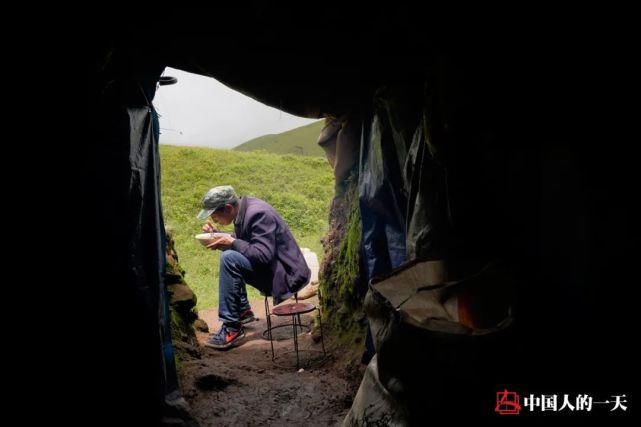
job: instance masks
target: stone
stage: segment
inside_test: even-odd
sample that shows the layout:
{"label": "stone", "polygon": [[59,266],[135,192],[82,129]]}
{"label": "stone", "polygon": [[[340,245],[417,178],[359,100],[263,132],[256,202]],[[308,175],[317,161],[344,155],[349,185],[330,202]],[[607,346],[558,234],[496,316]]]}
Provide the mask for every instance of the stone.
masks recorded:
{"label": "stone", "polygon": [[203,332],[209,332],[209,329],[207,323],[203,320],[199,318],[194,321],[193,325],[196,330]]}

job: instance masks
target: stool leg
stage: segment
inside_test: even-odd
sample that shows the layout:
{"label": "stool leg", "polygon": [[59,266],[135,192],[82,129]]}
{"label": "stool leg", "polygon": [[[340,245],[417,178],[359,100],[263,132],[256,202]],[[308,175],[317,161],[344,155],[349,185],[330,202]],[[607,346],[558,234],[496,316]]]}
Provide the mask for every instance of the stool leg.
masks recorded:
{"label": "stool leg", "polygon": [[292,316],[293,331],[294,339],[294,345],[296,356],[297,361],[296,368],[297,370],[300,369],[298,344],[297,326],[296,315]]}
{"label": "stool leg", "polygon": [[[297,315],[298,320],[298,324],[299,324],[301,329],[301,333],[303,332],[302,329],[302,325],[300,315]],[[294,295],[295,299],[295,303],[298,303],[297,292]]]}
{"label": "stool leg", "polygon": [[271,314],[269,310],[268,300],[266,296],[265,299],[265,311],[266,315],[268,332],[269,340],[271,345],[272,361],[274,361],[275,357],[273,342],[272,336],[271,315]]}
{"label": "stool leg", "polygon": [[[298,324],[302,334],[303,331],[301,318],[299,313],[297,316],[298,320]],[[297,294],[296,292],[295,295],[295,302],[298,303]]]}

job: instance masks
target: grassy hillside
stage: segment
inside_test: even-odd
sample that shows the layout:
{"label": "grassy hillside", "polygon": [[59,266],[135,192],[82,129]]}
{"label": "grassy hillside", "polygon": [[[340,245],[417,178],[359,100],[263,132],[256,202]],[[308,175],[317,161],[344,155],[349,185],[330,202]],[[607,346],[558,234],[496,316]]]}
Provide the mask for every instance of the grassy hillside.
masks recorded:
{"label": "grassy hillside", "polygon": [[[319,240],[326,232],[330,201],[333,195],[333,174],[325,158],[263,153],[242,152],[204,148],[160,145],[162,174],[161,178],[163,207],[166,225],[174,229],[175,242],[180,264],[187,272],[185,279],[197,295],[199,309],[216,307],[218,299],[218,269],[220,252],[207,250],[196,241],[194,235],[201,232],[202,222],[195,218],[201,207],[200,200],[209,188],[219,185],[232,185],[238,194],[254,196],[265,200],[275,208],[289,225],[299,245],[313,250],[321,257],[323,251]],[[250,298],[259,296],[258,292],[249,287]],[[224,231],[233,231],[232,226],[227,226]]]}
{"label": "grassy hillside", "polygon": [[248,141],[234,148],[237,151],[254,151],[263,150],[271,153],[284,154],[293,154],[309,156],[324,156],[324,151],[317,144],[318,137],[324,124],[324,119],[283,133],[266,135]]}

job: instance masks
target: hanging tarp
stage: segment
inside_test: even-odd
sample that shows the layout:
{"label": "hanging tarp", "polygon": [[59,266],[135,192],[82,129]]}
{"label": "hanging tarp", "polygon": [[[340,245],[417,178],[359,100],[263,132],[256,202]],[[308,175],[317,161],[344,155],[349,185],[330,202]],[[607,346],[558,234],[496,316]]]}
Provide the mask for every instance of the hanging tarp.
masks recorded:
{"label": "hanging tarp", "polygon": [[133,286],[140,291],[142,305],[140,309],[158,323],[160,362],[165,396],[170,396],[178,390],[173,348],[171,340],[168,295],[166,286],[164,282],[166,241],[161,202],[160,189],[159,128],[157,115],[152,105],[127,108],[130,125],[130,176],[129,197],[130,202],[129,243],[128,247],[130,280]]}
{"label": "hanging tarp", "polygon": [[362,130],[361,137],[361,154],[359,172],[359,203],[362,225],[362,241],[368,278],[388,272],[406,260],[405,234],[405,197],[402,190],[401,171],[398,158],[392,142],[389,138],[389,128],[380,114],[375,114]]}
{"label": "hanging tarp", "polygon": [[159,422],[163,413],[185,413],[180,408],[184,402],[180,395],[171,340],[168,295],[164,281],[165,263],[165,236],[160,193],[159,124],[152,102],[159,77],[164,67],[159,59],[144,49],[130,46],[105,56],[95,83],[99,109],[92,113],[92,124],[98,131],[91,142],[95,153],[92,166],[97,182],[91,190],[98,202],[92,213],[104,230],[99,240],[99,248],[106,258],[93,281],[104,284],[110,310],[99,315],[112,318],[107,331],[99,331],[93,338],[100,341],[102,334],[110,338],[104,342],[103,351],[110,354],[111,366],[104,367],[105,376],[96,379],[106,389],[114,389],[114,414],[123,412],[143,425],[153,425]]}
{"label": "hanging tarp", "polygon": [[427,118],[424,116],[414,134],[404,167],[404,183],[408,196],[406,218],[407,246],[407,255],[409,259],[429,257],[435,259],[443,259],[446,253],[447,243],[446,237],[450,228],[446,170],[443,164],[438,159],[435,147],[429,141]]}
{"label": "hanging tarp", "polygon": [[[483,248],[481,238],[492,234],[494,221],[487,217],[490,187],[483,186],[483,179],[474,176],[483,168],[482,156],[475,156],[474,149],[468,154],[459,149],[464,144],[475,144],[474,131],[469,132],[469,139],[457,140],[443,130],[444,117],[433,113],[441,99],[422,86],[383,87],[377,92],[374,102],[375,111],[369,128],[364,129],[361,149],[360,188],[364,251],[371,281],[365,303],[371,334],[368,340],[376,357],[372,359],[352,409],[345,421],[347,426],[382,420],[403,425],[420,423],[429,414],[443,414],[452,409],[455,401],[467,408],[488,414],[492,406],[483,406],[497,385],[482,378],[498,353],[511,320],[513,282],[498,259],[493,258],[492,243]],[[449,176],[454,171],[454,190],[459,202],[452,212]],[[464,201],[468,197],[472,200],[486,200],[473,209]],[[453,395],[459,388],[465,388],[463,395]]]}

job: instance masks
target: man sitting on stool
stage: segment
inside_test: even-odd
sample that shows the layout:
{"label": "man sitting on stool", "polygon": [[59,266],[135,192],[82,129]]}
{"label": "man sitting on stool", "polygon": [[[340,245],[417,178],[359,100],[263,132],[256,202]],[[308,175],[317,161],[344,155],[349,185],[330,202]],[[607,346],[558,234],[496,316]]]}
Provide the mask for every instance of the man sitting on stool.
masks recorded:
{"label": "man sitting on stool", "polygon": [[[203,208],[198,215],[198,219],[205,220],[209,217],[215,222],[225,226],[234,222],[234,234],[220,236],[206,247],[222,250],[219,272],[219,318],[223,323],[221,329],[209,338],[206,345],[218,349],[226,349],[237,345],[244,336],[243,324],[255,319],[247,299],[246,286],[247,282],[265,294],[273,296],[274,304],[278,304],[291,296],[309,282],[311,273],[299,248],[288,226],[272,206],[260,199],[246,196],[238,198],[231,186],[218,186],[209,190],[202,199]],[[202,230],[206,232],[218,231],[210,224],[205,224]]]}

